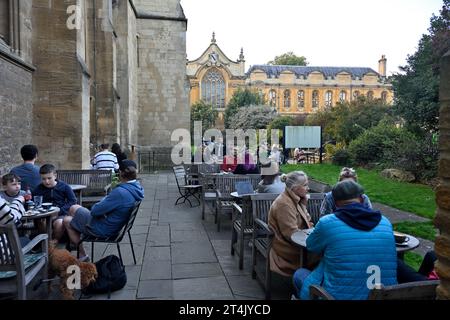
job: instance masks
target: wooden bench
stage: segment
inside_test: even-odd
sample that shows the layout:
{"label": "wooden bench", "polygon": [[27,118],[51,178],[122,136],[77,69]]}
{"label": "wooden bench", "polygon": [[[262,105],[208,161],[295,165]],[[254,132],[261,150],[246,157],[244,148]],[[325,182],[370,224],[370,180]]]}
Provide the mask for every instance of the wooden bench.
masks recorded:
{"label": "wooden bench", "polygon": [[112,171],[108,170],[58,170],[57,175],[58,179],[68,184],[79,185],[84,185],[87,187],[83,191],[83,195],[82,199],[83,205],[90,207],[97,202],[101,201],[108,193],[110,186],[112,182]]}
{"label": "wooden bench", "polygon": [[[439,280],[428,280],[424,281],[412,282],[389,286],[383,286],[383,285],[376,287],[369,291],[368,300],[436,300],[436,288],[440,282]],[[315,299],[334,300],[334,297],[329,294],[323,287],[312,285],[310,288],[310,298]]]}

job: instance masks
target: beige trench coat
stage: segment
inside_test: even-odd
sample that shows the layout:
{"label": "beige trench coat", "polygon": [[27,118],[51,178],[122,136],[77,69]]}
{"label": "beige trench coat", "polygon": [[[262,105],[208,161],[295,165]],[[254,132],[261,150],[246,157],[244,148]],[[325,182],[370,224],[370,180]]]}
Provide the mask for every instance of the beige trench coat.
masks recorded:
{"label": "beige trench coat", "polygon": [[275,200],[272,205],[269,212],[268,223],[274,233],[274,237],[270,254],[270,269],[273,271],[285,276],[292,276],[295,271],[300,267],[300,259],[301,249],[291,242],[291,235],[299,229],[304,229],[313,227],[310,216],[308,213],[305,205],[299,203],[300,198],[290,190],[286,188],[284,192],[279,195]]}

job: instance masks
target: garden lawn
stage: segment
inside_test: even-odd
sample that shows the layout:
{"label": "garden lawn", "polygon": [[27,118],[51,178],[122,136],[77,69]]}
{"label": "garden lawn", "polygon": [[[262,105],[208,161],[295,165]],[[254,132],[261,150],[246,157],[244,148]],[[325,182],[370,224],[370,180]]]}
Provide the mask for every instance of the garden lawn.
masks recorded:
{"label": "garden lawn", "polygon": [[[366,193],[372,202],[377,202],[430,219],[434,218],[436,207],[434,191],[428,186],[417,184],[399,182],[384,178],[379,175],[379,171],[357,168],[358,181],[364,188]],[[333,185],[337,182],[341,167],[330,164],[299,164],[297,165],[289,164],[282,166],[281,171],[285,173],[297,170],[302,170],[309,176],[317,180]]]}

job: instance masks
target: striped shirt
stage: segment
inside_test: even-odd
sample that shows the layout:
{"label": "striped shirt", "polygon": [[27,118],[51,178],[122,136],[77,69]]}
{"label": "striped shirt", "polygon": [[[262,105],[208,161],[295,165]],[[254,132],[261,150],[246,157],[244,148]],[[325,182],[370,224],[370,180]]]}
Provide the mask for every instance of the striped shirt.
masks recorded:
{"label": "striped shirt", "polygon": [[92,162],[92,168],[98,170],[112,170],[110,171],[118,170],[119,168],[117,157],[114,153],[107,151],[102,151],[98,153],[97,153],[94,158]]}
{"label": "striped shirt", "polygon": [[25,211],[23,204],[17,199],[13,201],[10,205],[2,198],[0,198],[0,224],[3,225],[10,223],[20,224],[20,220],[22,217]]}

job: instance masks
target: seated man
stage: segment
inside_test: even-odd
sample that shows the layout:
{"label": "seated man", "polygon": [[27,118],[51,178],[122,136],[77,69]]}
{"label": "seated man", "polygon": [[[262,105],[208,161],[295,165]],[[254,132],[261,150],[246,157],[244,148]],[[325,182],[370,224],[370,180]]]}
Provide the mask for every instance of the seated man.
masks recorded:
{"label": "seated man", "polygon": [[53,236],[56,240],[60,240],[65,233],[65,229],[63,223],[63,219],[68,213],[71,206],[77,203],[76,197],[71,187],[64,182],[57,179],[56,167],[51,164],[45,164],[40,169],[40,173],[42,182],[33,192],[33,196],[43,196],[43,202],[51,203],[60,208],[59,216],[53,220]]}
{"label": "seated man", "polygon": [[320,265],[312,272],[306,269],[298,269],[294,275],[294,284],[301,299],[309,299],[309,286],[314,285],[320,285],[336,299],[347,300],[356,300],[367,299],[369,291],[369,284],[374,284],[370,277],[386,286],[397,284],[397,260],[396,247],[391,223],[377,211],[369,209],[363,205],[363,198],[364,190],[360,185],[350,179],[338,183],[333,189],[332,194],[337,207],[334,213],[321,218],[313,231],[306,240],[307,249],[312,252],[323,254]]}
{"label": "seated man", "polygon": [[[136,201],[141,201],[144,197],[144,191],[137,180],[137,166],[132,160],[123,160],[120,168],[119,175],[121,183],[107,196],[101,201],[93,206],[91,211],[76,204],[70,208],[70,215],[64,218],[64,224],[68,232],[69,237],[72,243],[78,245],[80,241],[80,234],[87,234],[102,238],[106,238],[117,234],[127,222],[129,217],[130,211],[133,207]],[[80,246],[80,260],[87,260],[87,256],[82,245]]]}

